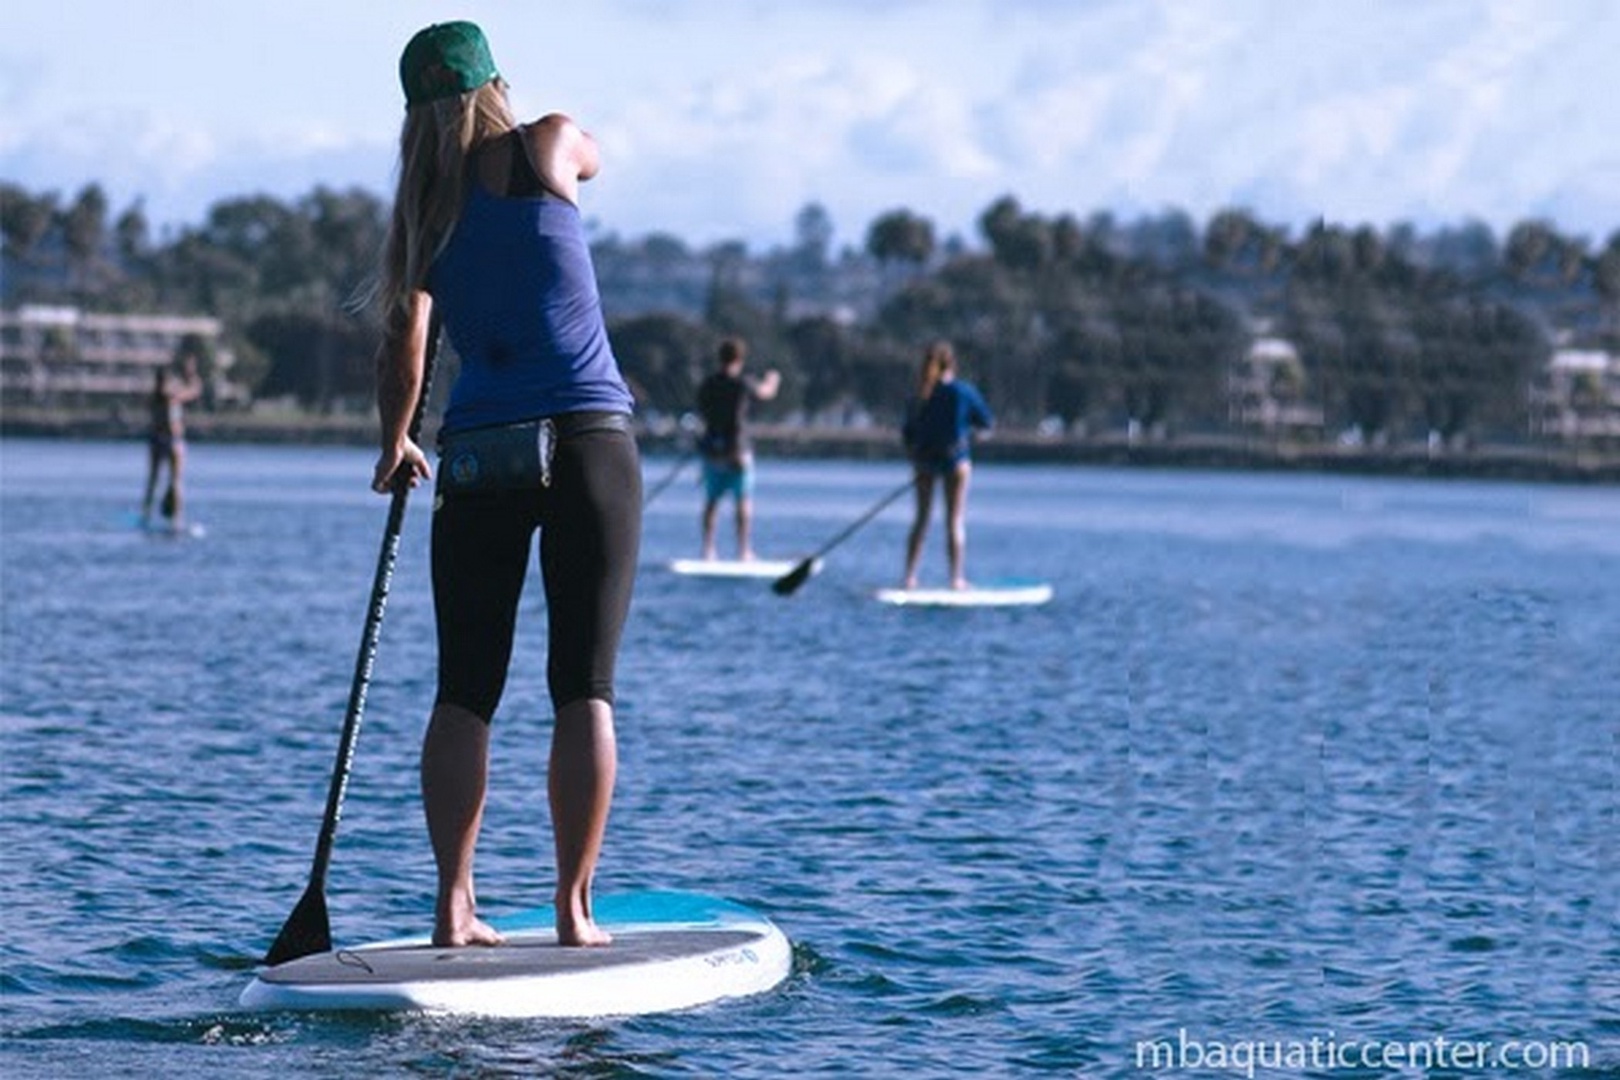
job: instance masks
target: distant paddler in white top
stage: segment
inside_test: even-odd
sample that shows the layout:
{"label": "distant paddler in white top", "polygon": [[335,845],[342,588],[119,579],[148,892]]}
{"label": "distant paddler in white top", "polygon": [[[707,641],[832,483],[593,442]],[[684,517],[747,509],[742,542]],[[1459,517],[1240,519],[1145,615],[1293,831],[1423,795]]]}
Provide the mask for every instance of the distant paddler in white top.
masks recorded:
{"label": "distant paddler in white top", "polygon": [[907,544],[904,589],[917,589],[919,563],[929,521],[936,477],[942,482],[945,496],[946,538],[951,588],[961,590],[969,587],[964,568],[966,540],[965,518],[967,493],[971,474],[971,452],[974,435],[991,429],[993,417],[981,394],[972,384],[956,378],[957,362],[951,343],[941,340],[928,346],[920,368],[917,392],[908,404],[902,438],[914,468],[915,513]]}
{"label": "distant paddler in white top", "polygon": [[775,397],[780,387],[780,373],[772,368],[756,378],[743,373],[748,348],[741,338],[725,339],[718,348],[718,367],[698,388],[698,406],[706,428],[700,442],[706,498],[702,514],[702,558],[716,560],[716,532],[718,505],[728,495],[734,500],[737,560],[749,561],[755,558],[751,545],[752,495],[754,479],[753,455],[747,428],[747,411],[750,400],[768,401]]}
{"label": "distant paddler in white top", "polygon": [[151,527],[152,509],[160,474],[166,470],[168,482],[159,507],[162,516],[171,528],[178,530],[183,526],[183,494],[181,485],[185,456],[184,406],[201,397],[202,381],[198,374],[196,351],[191,343],[183,341],[173,364],[159,368],[154,372],[153,385],[148,398],[149,417],[148,436],[148,471],[142,504],[141,523],[143,527]]}

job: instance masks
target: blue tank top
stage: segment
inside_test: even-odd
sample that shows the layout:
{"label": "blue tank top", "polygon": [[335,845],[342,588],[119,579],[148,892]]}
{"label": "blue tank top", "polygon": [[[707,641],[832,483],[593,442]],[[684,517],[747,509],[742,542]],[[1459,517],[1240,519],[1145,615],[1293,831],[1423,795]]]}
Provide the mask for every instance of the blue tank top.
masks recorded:
{"label": "blue tank top", "polygon": [[427,285],[462,364],[440,429],[444,433],[578,411],[632,412],[634,402],[613,355],[607,334],[591,256],[577,207],[552,194],[529,197],[497,197],[474,181],[454,233],[428,272]]}

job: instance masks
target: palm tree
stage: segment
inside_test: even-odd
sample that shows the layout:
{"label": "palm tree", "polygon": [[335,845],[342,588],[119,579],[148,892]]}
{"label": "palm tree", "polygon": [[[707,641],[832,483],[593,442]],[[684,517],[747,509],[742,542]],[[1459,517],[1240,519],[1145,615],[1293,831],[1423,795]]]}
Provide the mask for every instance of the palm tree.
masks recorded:
{"label": "palm tree", "polygon": [[108,199],[99,184],[91,183],[82,190],[72,206],[62,214],[61,223],[71,274],[79,290],[88,291],[93,273],[106,243],[107,231]]}

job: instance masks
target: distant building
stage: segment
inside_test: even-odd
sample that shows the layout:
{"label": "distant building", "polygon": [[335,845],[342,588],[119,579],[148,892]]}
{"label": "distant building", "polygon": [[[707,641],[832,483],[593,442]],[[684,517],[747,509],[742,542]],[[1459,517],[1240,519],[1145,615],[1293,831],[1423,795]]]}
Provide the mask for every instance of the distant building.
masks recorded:
{"label": "distant building", "polygon": [[1296,437],[1317,438],[1323,433],[1324,415],[1322,407],[1306,400],[1306,377],[1305,368],[1295,346],[1286,339],[1270,336],[1256,336],[1243,356],[1233,364],[1227,379],[1229,422],[1239,429]]}
{"label": "distant building", "polygon": [[1530,436],[1566,441],[1620,446],[1620,357],[1602,350],[1566,348],[1555,349],[1530,394]]}
{"label": "distant building", "polygon": [[204,366],[205,399],[214,405],[244,402],[248,394],[229,378],[235,356],[220,344],[222,325],[219,319],[196,316],[88,313],[72,307],[24,306],[14,311],[0,312],[0,403],[7,405],[113,409],[142,407],[152,387],[155,370],[173,362],[180,342],[190,334],[202,339],[212,361]]}

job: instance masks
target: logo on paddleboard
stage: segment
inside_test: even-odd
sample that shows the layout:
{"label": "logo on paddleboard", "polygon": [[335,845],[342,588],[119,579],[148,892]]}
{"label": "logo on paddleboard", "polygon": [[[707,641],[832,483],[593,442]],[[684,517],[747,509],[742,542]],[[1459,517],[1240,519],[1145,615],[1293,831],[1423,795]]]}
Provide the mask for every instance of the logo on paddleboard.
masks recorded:
{"label": "logo on paddleboard", "polygon": [[705,958],[705,963],[712,968],[716,968],[746,964],[759,964],[759,956],[750,948],[746,947],[739,949],[713,955]]}

